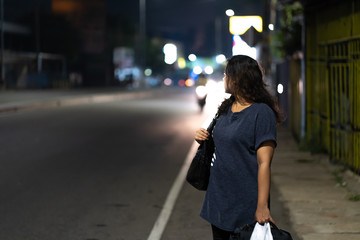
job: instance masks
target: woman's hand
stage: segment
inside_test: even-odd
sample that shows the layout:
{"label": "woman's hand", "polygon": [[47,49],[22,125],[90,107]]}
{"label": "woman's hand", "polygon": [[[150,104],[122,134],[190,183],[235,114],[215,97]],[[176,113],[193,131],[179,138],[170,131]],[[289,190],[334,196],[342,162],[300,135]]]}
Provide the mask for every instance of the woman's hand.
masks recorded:
{"label": "woman's hand", "polygon": [[274,141],[265,141],[260,147],[257,151],[258,171],[258,196],[257,209],[255,215],[255,220],[261,224],[266,223],[270,221],[275,223],[270,214],[270,211],[268,206],[268,202],[270,191],[270,176],[271,172],[270,167],[274,151],[275,145]]}
{"label": "woman's hand", "polygon": [[258,223],[263,224],[269,222],[271,222],[275,224],[276,225],[275,221],[271,217],[269,208],[267,206],[261,207],[258,206],[255,215],[255,219]]}
{"label": "woman's hand", "polygon": [[194,137],[197,142],[200,143],[205,140],[207,140],[209,136],[209,132],[205,129],[204,128],[200,128],[200,129],[196,131],[195,136],[196,137]]}

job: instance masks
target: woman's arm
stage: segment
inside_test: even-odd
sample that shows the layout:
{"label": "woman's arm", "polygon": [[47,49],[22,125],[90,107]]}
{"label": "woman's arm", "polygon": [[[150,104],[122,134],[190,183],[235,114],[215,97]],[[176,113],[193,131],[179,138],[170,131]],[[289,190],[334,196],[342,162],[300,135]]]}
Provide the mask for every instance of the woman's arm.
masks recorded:
{"label": "woman's arm", "polygon": [[274,141],[265,141],[260,147],[257,151],[258,171],[258,198],[257,209],[255,215],[256,222],[263,223],[271,221],[271,222],[275,223],[270,214],[268,203],[270,191],[270,176],[271,172],[270,167],[274,151],[275,145]]}

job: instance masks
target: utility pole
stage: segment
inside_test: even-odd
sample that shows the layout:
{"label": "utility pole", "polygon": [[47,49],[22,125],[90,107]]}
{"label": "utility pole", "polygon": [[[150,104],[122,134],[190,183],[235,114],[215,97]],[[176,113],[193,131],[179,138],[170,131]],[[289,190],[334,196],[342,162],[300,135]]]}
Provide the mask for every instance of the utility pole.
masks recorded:
{"label": "utility pole", "polygon": [[6,89],[5,74],[4,56],[4,0],[1,0],[1,8],[0,12],[1,18],[1,37],[1,82],[3,86],[1,87],[4,89]]}
{"label": "utility pole", "polygon": [[[141,69],[143,72],[146,66],[146,0],[139,0],[139,22],[140,20],[139,29],[139,52],[137,57],[141,58],[139,60],[139,61]],[[145,85],[145,79],[141,79],[140,82],[140,86]]]}
{"label": "utility pole", "polygon": [[37,65],[37,72],[40,73],[42,72],[42,61],[40,53],[41,50],[40,45],[40,8],[39,1],[37,0],[37,4],[35,14],[35,25],[36,43],[36,47]]}
{"label": "utility pole", "polygon": [[146,61],[145,62],[146,56],[145,57],[146,43],[146,0],[140,0],[140,42],[141,46],[142,54],[144,54],[142,62],[143,67],[145,67]]}
{"label": "utility pole", "polygon": [[217,16],[215,19],[215,43],[216,55],[222,53],[222,21],[221,16]]}

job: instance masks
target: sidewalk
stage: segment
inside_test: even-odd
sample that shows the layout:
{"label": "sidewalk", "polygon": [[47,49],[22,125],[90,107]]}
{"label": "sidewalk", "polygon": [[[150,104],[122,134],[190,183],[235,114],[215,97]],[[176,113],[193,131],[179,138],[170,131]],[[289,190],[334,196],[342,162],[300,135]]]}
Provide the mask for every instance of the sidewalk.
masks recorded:
{"label": "sidewalk", "polygon": [[[306,152],[300,152],[297,145],[288,129],[280,127],[278,131],[278,144],[272,166],[272,182],[273,186],[272,197],[280,200],[282,206],[272,208],[273,216],[280,227],[291,232],[295,239],[310,240],[360,240],[360,200],[350,202],[349,197],[360,195],[360,177],[348,171],[342,172],[341,167],[330,164],[326,155],[312,155]],[[38,108],[62,106],[90,102],[111,101],[117,99],[126,99],[156,94],[156,91],[137,91],[125,92],[120,89],[89,89],[85,90],[44,90],[22,91],[10,91],[0,92],[0,115],[8,112]],[[187,240],[194,239],[199,240],[211,239],[211,232],[208,224],[198,216],[199,211],[203,197],[203,193],[195,190],[185,183],[167,228],[163,236],[162,240],[181,239]],[[290,222],[286,221],[289,217]]]}
{"label": "sidewalk", "polygon": [[278,132],[278,146],[274,157],[272,171],[272,181],[279,191],[281,199],[289,213],[290,220],[293,228],[300,239],[307,240],[350,240],[360,239],[360,200],[354,201],[349,200],[350,197],[360,193],[360,177],[349,171],[342,172],[340,167],[329,163],[327,155],[311,155],[306,152],[300,152],[296,143],[292,137],[291,133],[285,128],[280,128]]}
{"label": "sidewalk", "polygon": [[[299,151],[297,144],[288,129],[284,127],[278,127],[278,144],[273,161],[272,166],[271,213],[279,227],[290,232],[295,240],[360,240],[360,201],[349,201],[350,189],[355,193],[360,194],[360,177],[348,171],[341,178],[340,167],[329,164],[327,155],[312,155],[306,152]],[[185,182],[167,227],[161,240],[212,240],[210,225],[199,216],[200,210],[204,196],[204,192],[198,191]],[[348,183],[347,188],[342,187],[345,181]],[[338,175],[337,181],[333,173]]]}

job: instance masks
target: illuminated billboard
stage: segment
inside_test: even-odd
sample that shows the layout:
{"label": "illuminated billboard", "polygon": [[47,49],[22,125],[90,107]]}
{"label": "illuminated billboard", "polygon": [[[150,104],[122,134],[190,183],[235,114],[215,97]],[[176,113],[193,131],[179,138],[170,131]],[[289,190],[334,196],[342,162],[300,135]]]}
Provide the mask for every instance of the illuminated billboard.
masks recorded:
{"label": "illuminated billboard", "polygon": [[250,27],[254,27],[258,32],[262,32],[263,28],[263,24],[262,19],[260,16],[231,16],[229,22],[230,20],[229,29],[230,33],[234,35],[243,35]]}

